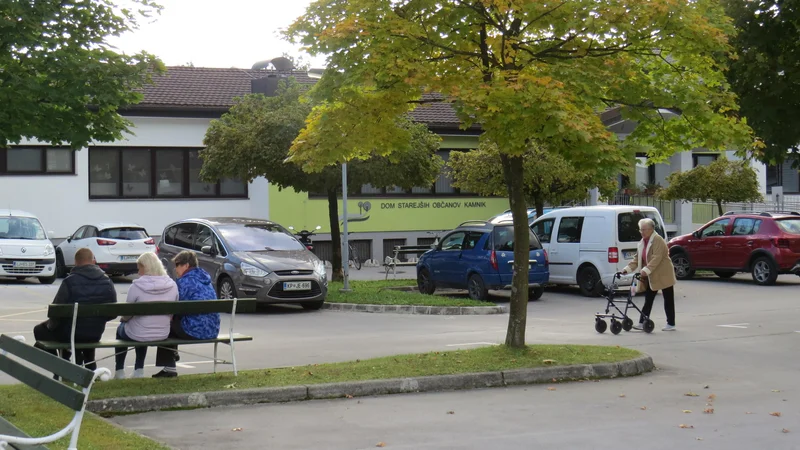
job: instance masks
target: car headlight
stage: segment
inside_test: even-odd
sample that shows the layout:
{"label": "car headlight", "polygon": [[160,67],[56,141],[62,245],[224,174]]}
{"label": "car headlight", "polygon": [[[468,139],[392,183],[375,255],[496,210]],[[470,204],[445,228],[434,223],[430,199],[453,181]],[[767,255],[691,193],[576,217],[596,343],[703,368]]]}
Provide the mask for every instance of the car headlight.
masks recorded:
{"label": "car headlight", "polygon": [[247,276],[256,277],[260,278],[268,275],[269,273],[268,271],[261,269],[250,264],[242,262],[240,267],[243,274]]}
{"label": "car headlight", "polygon": [[314,272],[321,278],[327,278],[326,267],[323,261],[316,261],[315,263]]}
{"label": "car headlight", "polygon": [[[45,247],[43,255],[45,256],[49,256],[53,254],[54,254],[54,249],[52,245],[50,244],[49,244]],[[1,255],[3,253],[1,252],[0,252]]]}

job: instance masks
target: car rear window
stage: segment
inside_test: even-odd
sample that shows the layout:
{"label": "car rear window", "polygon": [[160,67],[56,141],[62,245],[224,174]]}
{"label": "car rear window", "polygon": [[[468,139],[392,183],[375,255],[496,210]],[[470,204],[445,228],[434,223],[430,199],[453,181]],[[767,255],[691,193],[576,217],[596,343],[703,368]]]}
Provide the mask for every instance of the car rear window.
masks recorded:
{"label": "car rear window", "polygon": [[787,233],[800,235],[800,219],[777,219],[775,222],[782,231]]}
{"label": "car rear window", "polygon": [[632,212],[624,212],[618,214],[618,238],[620,242],[637,242],[641,239],[641,235],[638,229],[638,222],[645,218],[652,219],[655,223],[655,231],[664,238],[666,239],[666,235],[662,226],[658,219],[657,213],[650,211],[634,211]]}
{"label": "car rear window", "polygon": [[279,225],[273,224],[251,224],[247,225],[236,225],[222,226],[218,227],[220,233],[228,245],[235,251],[291,251],[304,250],[305,246],[298,241],[292,234]]}
{"label": "car rear window", "polygon": [[[501,251],[514,251],[514,233],[512,224],[507,226],[495,226],[493,233],[493,240],[494,250]],[[542,249],[542,246],[539,240],[533,231],[529,229],[530,243],[530,250],[535,250]]]}
{"label": "car rear window", "polygon": [[127,227],[121,227],[117,228],[110,228],[99,231],[98,237],[102,238],[120,240],[137,240],[146,239],[149,237],[145,229],[141,228]]}

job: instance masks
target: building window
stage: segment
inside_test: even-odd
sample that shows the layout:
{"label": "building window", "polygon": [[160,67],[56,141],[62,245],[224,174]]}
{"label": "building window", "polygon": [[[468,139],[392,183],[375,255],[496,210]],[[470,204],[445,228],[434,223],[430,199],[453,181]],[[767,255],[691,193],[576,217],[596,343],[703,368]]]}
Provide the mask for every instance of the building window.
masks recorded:
{"label": "building window", "polygon": [[710,164],[718,158],[720,154],[696,154],[696,153],[692,155],[693,159],[693,167],[706,166]]}
{"label": "building window", "polygon": [[8,147],[0,150],[0,175],[55,175],[74,174],[74,151],[68,148],[48,147]]}
{"label": "building window", "polygon": [[246,198],[248,194],[246,182],[234,179],[224,179],[217,183],[208,183],[199,179],[203,161],[199,158],[199,149],[154,148],[136,148],[132,147],[120,148],[92,147],[89,150],[89,166],[90,198],[131,198],[135,199],[156,198]]}
{"label": "building window", "polygon": [[766,175],[767,193],[770,194],[772,193],[772,187],[778,186],[778,187],[782,186],[782,172],[783,168],[781,163],[777,165],[767,165],[766,170]]}

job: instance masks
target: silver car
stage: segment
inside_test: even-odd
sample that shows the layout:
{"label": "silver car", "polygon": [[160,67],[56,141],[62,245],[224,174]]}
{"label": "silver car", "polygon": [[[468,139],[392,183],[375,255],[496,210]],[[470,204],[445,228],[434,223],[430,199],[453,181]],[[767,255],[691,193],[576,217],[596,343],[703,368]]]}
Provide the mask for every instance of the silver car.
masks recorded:
{"label": "silver car", "polygon": [[300,304],[303,308],[316,310],[322,307],[327,294],[327,275],[324,263],[301,243],[294,235],[278,224],[267,220],[244,218],[226,218],[185,219],[169,225],[165,228],[157,248],[157,253],[169,272],[174,275],[173,257],[183,250],[190,250],[196,252],[200,266],[210,274],[220,298],[254,298],[263,303],[285,303]]}

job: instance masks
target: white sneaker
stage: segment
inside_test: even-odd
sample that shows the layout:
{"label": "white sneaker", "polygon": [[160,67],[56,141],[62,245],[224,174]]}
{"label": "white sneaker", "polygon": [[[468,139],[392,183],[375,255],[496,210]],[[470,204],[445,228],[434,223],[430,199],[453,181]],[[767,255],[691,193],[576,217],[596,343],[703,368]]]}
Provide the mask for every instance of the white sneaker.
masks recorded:
{"label": "white sneaker", "polygon": [[643,330],[644,324],[642,323],[634,323],[634,324],[632,327],[633,329],[638,330]]}
{"label": "white sneaker", "polygon": [[673,325],[671,325],[667,324],[663,329],[662,327],[662,331],[676,331],[676,327]]}
{"label": "white sneaker", "polygon": [[144,370],[142,369],[135,369],[133,373],[132,379],[133,378],[144,378]]}
{"label": "white sneaker", "polygon": [[125,379],[126,377],[126,375],[124,369],[122,370],[117,370],[115,373],[114,379],[120,380],[121,379]]}

